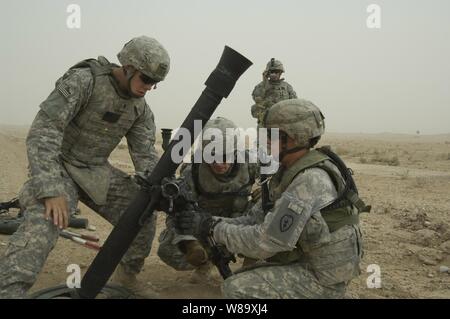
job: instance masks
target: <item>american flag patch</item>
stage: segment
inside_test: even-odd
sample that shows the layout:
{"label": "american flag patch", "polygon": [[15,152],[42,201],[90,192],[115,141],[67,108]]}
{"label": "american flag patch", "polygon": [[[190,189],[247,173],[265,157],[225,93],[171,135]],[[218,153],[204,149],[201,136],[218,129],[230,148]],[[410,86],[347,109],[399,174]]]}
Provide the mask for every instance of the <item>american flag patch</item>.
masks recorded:
{"label": "american flag patch", "polygon": [[62,83],[58,86],[58,89],[64,97],[68,98],[71,94],[70,89],[66,84]]}

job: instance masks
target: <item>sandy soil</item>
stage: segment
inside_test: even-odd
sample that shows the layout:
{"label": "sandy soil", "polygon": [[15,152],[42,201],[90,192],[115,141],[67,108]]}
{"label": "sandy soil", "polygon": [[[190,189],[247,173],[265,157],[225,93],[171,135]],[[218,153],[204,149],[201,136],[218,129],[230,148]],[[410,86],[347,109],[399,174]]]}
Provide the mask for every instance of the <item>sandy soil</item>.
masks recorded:
{"label": "sandy soil", "polygon": [[[383,134],[371,135],[359,134],[328,134],[321,144],[331,144],[353,170],[362,196],[373,207],[372,212],[361,216],[365,242],[365,255],[362,265],[362,274],[351,283],[348,293],[349,298],[450,298],[450,274],[439,272],[439,266],[450,266],[450,135],[421,136]],[[141,278],[152,283],[159,291],[162,298],[221,298],[219,275],[215,274],[218,281],[202,284],[191,284],[189,272],[178,272],[163,264],[156,255],[158,241],[154,239],[152,252],[146,262]],[[0,202],[15,197],[26,178],[27,165],[25,139],[27,128],[23,127],[1,126],[0,131]],[[79,264],[84,271],[95,256],[95,252],[61,238],[52,252],[32,291],[64,283],[67,277],[66,266],[72,263]],[[97,226],[96,234],[104,241],[112,229],[108,223],[84,206],[80,205],[82,216],[89,218],[91,224]],[[128,172],[133,170],[126,148],[116,149],[111,158],[112,164]],[[367,267],[372,264],[380,265],[382,288],[367,288]],[[4,251],[8,240],[7,236],[0,235],[0,254]],[[164,217],[162,213],[158,217],[158,235],[164,225]]]}

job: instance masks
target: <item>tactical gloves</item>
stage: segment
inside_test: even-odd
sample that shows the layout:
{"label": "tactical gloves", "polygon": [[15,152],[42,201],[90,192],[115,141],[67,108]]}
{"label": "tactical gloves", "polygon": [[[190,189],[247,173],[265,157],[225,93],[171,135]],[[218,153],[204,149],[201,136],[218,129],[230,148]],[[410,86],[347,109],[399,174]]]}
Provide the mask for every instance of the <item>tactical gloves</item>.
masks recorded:
{"label": "tactical gloves", "polygon": [[175,225],[179,234],[184,235],[191,235],[199,239],[203,239],[207,238],[210,234],[212,227],[215,223],[211,215],[207,213],[200,213],[194,210],[187,210],[175,214]]}

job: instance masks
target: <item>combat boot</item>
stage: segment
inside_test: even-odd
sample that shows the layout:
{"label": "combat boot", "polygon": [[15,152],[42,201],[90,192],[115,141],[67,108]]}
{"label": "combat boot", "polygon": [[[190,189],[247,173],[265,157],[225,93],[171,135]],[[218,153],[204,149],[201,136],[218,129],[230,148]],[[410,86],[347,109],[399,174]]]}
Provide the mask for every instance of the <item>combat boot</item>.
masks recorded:
{"label": "combat boot", "polygon": [[149,281],[147,283],[137,279],[136,274],[127,272],[121,264],[116,269],[111,279],[111,283],[122,286],[132,292],[136,298],[143,299],[158,299],[159,295]]}
{"label": "combat boot", "polygon": [[196,267],[202,265],[206,263],[208,259],[208,255],[206,251],[203,247],[198,241],[194,240],[192,241],[186,241],[182,242],[183,244],[183,250],[185,254],[185,258],[188,263]]}

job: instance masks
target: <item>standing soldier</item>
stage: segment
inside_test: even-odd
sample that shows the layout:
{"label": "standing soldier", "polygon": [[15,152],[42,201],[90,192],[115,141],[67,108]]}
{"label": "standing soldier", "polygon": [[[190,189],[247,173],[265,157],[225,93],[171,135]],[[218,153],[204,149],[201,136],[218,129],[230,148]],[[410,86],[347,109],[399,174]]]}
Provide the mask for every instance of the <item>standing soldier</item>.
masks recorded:
{"label": "standing soldier", "polygon": [[[228,217],[240,217],[251,205],[249,199],[257,173],[257,164],[243,163],[237,163],[236,144],[234,140],[232,154],[229,155],[225,150],[222,163],[214,162],[210,164],[204,162],[185,165],[182,169],[181,176],[192,199],[190,200],[196,201],[202,210],[215,216]],[[167,227],[160,235],[160,245],[158,251],[159,257],[167,264],[177,270],[195,270],[191,277],[192,281],[207,281],[212,266],[208,259],[208,253],[194,236],[183,236],[176,234],[173,223],[173,218],[167,217],[166,223]],[[204,132],[210,129],[218,129],[222,133],[224,149],[228,139],[236,139],[236,135],[232,134],[230,130],[234,130],[238,127],[231,121],[225,118],[219,117],[208,122],[204,128]],[[202,141],[203,150],[212,141],[204,133]],[[227,154],[233,162],[226,161]],[[215,157],[218,155],[216,151]]]}
{"label": "standing soldier", "polygon": [[[118,55],[121,67],[111,63],[104,57],[84,60],[68,70],[56,83],[55,89],[42,104],[27,136],[27,146],[30,179],[26,182],[20,193],[20,204],[25,210],[23,223],[11,238],[5,254],[0,260],[0,298],[22,298],[35,281],[58,238],[60,230],[67,227],[70,212],[76,209],[78,199],[115,225],[139,188],[129,175],[110,165],[107,159],[124,136],[127,140],[129,150],[136,172],[147,172],[152,170],[158,158],[154,147],[155,137],[154,116],[144,98],[145,94],[165,78],[169,70],[170,61],[168,53],[157,40],[142,35],[129,41]],[[138,282],[136,278],[149,254],[155,231],[155,218],[147,222],[122,260],[114,279],[140,296],[152,295],[147,286]]]}
{"label": "standing soldier", "polygon": [[356,187],[345,164],[331,152],[323,149],[313,149],[324,132],[323,115],[313,103],[305,100],[294,99],[280,102],[270,108],[264,122],[265,128],[279,128],[279,139],[269,141],[279,146],[280,169],[272,178],[269,185],[270,198],[273,205],[267,212],[263,211],[259,201],[246,216],[232,219],[219,219],[192,211],[183,212],[176,216],[176,227],[181,234],[190,234],[200,238],[211,235],[217,243],[225,245],[230,252],[243,254],[259,261],[248,269],[230,277],[224,282],[223,293],[226,298],[342,298],[350,281],[360,273],[359,265],[362,255],[362,243],[359,225],[359,213],[368,209],[357,195]]}
{"label": "standing soldier", "polygon": [[291,85],[284,80],[281,76],[285,71],[282,62],[273,58],[268,63],[264,72],[263,73],[263,81],[258,84],[254,89],[252,96],[255,103],[251,109],[252,116],[258,120],[258,124],[262,123],[265,112],[274,104],[283,100],[297,98],[297,95]]}

